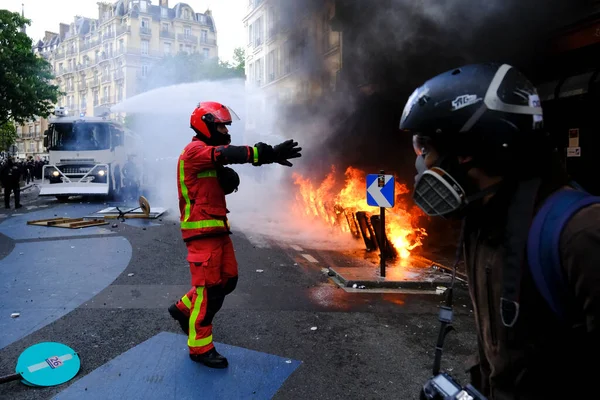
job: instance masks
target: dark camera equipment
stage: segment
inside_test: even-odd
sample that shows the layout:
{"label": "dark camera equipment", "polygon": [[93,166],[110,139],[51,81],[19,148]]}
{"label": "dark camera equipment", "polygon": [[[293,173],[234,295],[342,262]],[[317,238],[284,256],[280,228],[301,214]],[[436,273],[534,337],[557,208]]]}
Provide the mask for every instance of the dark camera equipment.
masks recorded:
{"label": "dark camera equipment", "polygon": [[469,384],[463,388],[453,377],[446,373],[440,372],[441,359],[445,337],[449,332],[453,330],[452,324],[453,312],[452,308],[453,302],[452,298],[457,266],[461,258],[462,245],[464,240],[465,226],[463,222],[455,259],[452,270],[453,270],[450,286],[446,291],[445,305],[440,307],[439,318],[441,325],[435,349],[435,355],[433,367],[433,377],[426,382],[421,391],[420,396],[420,400],[488,400],[482,394]]}

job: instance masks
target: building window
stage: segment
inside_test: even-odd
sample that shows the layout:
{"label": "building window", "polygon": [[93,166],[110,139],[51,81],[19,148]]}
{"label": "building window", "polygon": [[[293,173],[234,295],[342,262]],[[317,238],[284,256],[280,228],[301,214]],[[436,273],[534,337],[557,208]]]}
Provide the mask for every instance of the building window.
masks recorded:
{"label": "building window", "polygon": [[253,40],[254,34],[253,36],[254,31],[253,26],[252,24],[248,26],[248,46],[252,46],[253,44]]}
{"label": "building window", "polygon": [[210,56],[210,50],[207,48],[203,48],[203,55],[204,59],[208,59]]}
{"label": "building window", "polygon": [[268,82],[272,82],[275,78],[275,52],[274,50],[270,52],[269,53],[267,57],[267,69],[268,77],[267,75]]}
{"label": "building window", "polygon": [[189,26],[185,26],[184,29],[184,36],[191,36],[192,34],[191,27]]}
{"label": "building window", "polygon": [[202,24],[206,24],[207,22],[207,20],[206,15],[202,14],[199,17],[199,22]]}
{"label": "building window", "polygon": [[147,2],[145,0],[141,0],[140,3],[140,11],[143,12],[147,12]]}
{"label": "building window", "polygon": [[162,26],[162,31],[165,32],[169,32],[169,23],[163,23]]}
{"label": "building window", "polygon": [[125,40],[121,39],[119,41],[119,51],[121,54],[124,50],[124,41]]}
{"label": "building window", "polygon": [[191,54],[192,52],[192,46],[190,45],[186,45],[185,48],[187,54]]}
{"label": "building window", "polygon": [[148,28],[150,27],[149,20],[150,19],[144,18],[141,21],[141,27],[144,28]]}
{"label": "building window", "polygon": [[141,43],[141,54],[144,55],[148,55],[149,49],[149,41],[145,40],[142,40]]}
{"label": "building window", "polygon": [[189,9],[185,8],[187,9],[184,9],[184,19],[189,19],[190,17]]}
{"label": "building window", "polygon": [[165,42],[164,45],[164,54],[166,55],[170,55],[171,53],[171,43]]}
{"label": "building window", "polygon": [[149,68],[148,65],[142,65],[141,72],[142,77],[144,77],[148,76],[148,72]]}
{"label": "building window", "polygon": [[118,99],[116,100],[121,101],[123,98],[123,87],[124,86],[120,85],[118,87]]}
{"label": "building window", "polygon": [[257,20],[253,25],[255,29],[254,30],[255,47],[259,47],[262,43],[263,37],[263,18],[261,17],[257,19]]}
{"label": "building window", "polygon": [[99,101],[99,94],[97,90],[96,89],[93,93],[93,105],[96,106],[98,105]]}
{"label": "building window", "polygon": [[168,8],[166,7],[161,7],[161,17],[166,18],[168,17]]}

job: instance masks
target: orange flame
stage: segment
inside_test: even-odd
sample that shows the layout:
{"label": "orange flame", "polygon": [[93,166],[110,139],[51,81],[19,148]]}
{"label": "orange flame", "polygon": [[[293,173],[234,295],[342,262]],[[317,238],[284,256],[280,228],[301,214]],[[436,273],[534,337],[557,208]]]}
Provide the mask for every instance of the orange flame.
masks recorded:
{"label": "orange flame", "polygon": [[[366,197],[366,180],[364,171],[351,167],[346,168],[344,187],[336,192],[337,185],[334,166],[332,166],[331,171],[317,187],[312,181],[294,172],[294,181],[298,188],[294,210],[304,217],[316,218],[338,228],[343,232],[351,232],[348,223],[339,222],[338,218],[341,213],[363,211],[373,214],[379,212],[378,208],[367,205]],[[400,258],[405,259],[409,257],[411,251],[422,244],[422,240],[427,234],[424,229],[416,226],[417,218],[424,214],[415,206],[409,212],[407,204],[397,200],[394,207],[386,210],[386,230],[388,238],[397,251]],[[408,193],[408,187],[396,181],[395,192],[397,196]]]}

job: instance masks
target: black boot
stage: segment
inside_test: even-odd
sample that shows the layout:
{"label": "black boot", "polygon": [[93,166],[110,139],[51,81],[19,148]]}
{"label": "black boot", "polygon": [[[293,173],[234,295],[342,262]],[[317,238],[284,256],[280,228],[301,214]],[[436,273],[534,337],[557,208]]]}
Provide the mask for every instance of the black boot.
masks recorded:
{"label": "black boot", "polygon": [[189,317],[188,317],[182,312],[179,309],[176,305],[171,305],[168,309],[169,312],[172,318],[179,322],[181,328],[183,332],[187,335],[189,334]]}
{"label": "black boot", "polygon": [[227,359],[218,353],[215,348],[214,348],[209,351],[205,353],[198,355],[190,354],[190,359],[195,362],[201,363],[208,367],[213,368],[218,368],[220,369],[228,367],[228,363]]}

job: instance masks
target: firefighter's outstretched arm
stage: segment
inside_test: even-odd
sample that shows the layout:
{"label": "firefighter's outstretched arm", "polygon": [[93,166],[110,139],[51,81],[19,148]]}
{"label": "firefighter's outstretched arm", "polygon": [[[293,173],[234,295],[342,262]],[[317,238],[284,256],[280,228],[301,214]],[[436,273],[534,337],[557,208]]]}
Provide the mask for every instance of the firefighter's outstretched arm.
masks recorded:
{"label": "firefighter's outstretched arm", "polygon": [[274,147],[261,142],[257,143],[254,147],[246,146],[223,146],[215,147],[212,156],[214,163],[223,165],[230,164],[236,164],[251,163],[256,166],[260,166],[266,164],[277,163],[282,165],[291,167],[292,163],[288,160],[301,157],[301,153],[302,148],[298,147],[298,143],[290,139],[279,144]]}

